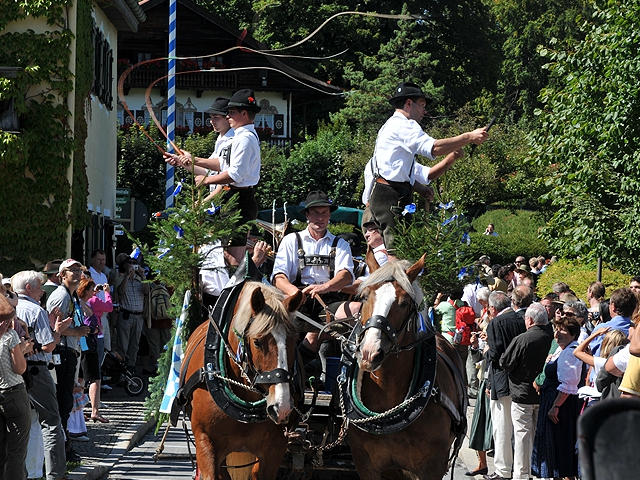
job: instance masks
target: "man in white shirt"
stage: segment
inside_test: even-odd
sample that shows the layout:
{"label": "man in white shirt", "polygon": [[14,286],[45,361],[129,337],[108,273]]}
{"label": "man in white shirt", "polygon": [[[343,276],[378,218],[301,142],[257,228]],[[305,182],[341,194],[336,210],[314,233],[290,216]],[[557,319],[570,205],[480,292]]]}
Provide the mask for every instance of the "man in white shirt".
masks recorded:
{"label": "man in white shirt", "polygon": [[[331,212],[339,208],[332,203],[324,192],[313,191],[308,194],[304,210],[308,223],[307,229],[286,235],[280,244],[274,264],[271,282],[287,296],[294,295],[300,288],[304,295],[302,311],[314,318],[324,309],[315,297],[321,298],[334,311],[341,304],[339,292],[353,282],[353,262],[348,243],[344,239],[336,237],[327,230]],[[309,332],[302,344],[313,352],[318,350],[318,334]]]}
{"label": "man in white shirt", "polygon": [[[395,256],[392,231],[406,206],[412,202],[412,194],[414,190],[429,199],[433,197],[433,192],[425,187],[429,180],[433,180],[445,173],[455,160],[462,157],[463,153],[462,147],[471,143],[478,145],[483,143],[488,137],[485,127],[450,138],[436,140],[424,132],[419,124],[426,113],[426,105],[431,102],[416,84],[404,81],[398,85],[394,96],[388,100],[395,109],[394,115],[383,125],[378,134],[374,154],[367,167],[373,180],[369,189],[365,181],[365,194],[362,202],[369,205],[377,223],[381,226],[386,247],[390,257]],[[424,156],[432,160],[441,155],[448,156],[425,173],[415,160],[415,155]]]}
{"label": "man in white shirt", "polygon": [[[208,159],[194,158],[188,151],[183,151],[181,155],[170,154],[165,152],[165,158],[171,165],[179,165],[190,169],[193,164],[221,172],[215,175],[197,177],[198,184],[211,185],[223,185],[226,192],[223,198],[226,202],[233,194],[238,194],[238,208],[241,214],[239,226],[257,218],[258,206],[254,193],[254,189],[258,182],[260,177],[261,160],[259,139],[254,126],[255,115],[261,109],[256,100],[254,92],[248,89],[243,89],[233,94],[226,108],[226,113],[229,124],[234,130],[234,135],[229,154],[228,165],[220,159]],[[246,251],[246,240],[248,231],[231,238],[227,251],[238,265],[241,261]]]}

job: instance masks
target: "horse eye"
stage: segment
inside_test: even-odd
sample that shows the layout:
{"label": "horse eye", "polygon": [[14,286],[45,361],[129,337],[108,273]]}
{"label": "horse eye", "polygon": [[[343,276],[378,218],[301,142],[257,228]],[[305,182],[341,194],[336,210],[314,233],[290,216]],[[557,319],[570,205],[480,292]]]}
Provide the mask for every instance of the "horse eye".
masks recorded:
{"label": "horse eye", "polygon": [[256,348],[262,348],[262,344],[260,340],[258,339],[253,339],[253,343]]}

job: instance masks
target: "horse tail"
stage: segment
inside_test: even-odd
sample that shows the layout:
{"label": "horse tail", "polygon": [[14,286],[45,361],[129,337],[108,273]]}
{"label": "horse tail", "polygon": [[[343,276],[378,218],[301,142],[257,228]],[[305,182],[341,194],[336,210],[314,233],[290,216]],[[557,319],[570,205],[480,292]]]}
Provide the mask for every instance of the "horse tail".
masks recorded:
{"label": "horse tail", "polygon": [[232,480],[251,480],[253,467],[257,460],[256,456],[250,452],[234,452],[226,456],[226,464],[228,471],[228,473]]}

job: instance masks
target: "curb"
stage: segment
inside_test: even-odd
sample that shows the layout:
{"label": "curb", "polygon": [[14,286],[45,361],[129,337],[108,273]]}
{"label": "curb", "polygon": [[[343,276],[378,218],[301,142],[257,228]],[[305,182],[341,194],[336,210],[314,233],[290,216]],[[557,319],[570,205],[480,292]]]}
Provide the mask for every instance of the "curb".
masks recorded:
{"label": "curb", "polygon": [[139,443],[148,432],[155,426],[157,419],[152,418],[146,421],[144,412],[136,418],[128,427],[121,432],[110,453],[106,458],[98,461],[90,461],[80,466],[67,474],[67,480],[98,480],[108,473],[125,454]]}

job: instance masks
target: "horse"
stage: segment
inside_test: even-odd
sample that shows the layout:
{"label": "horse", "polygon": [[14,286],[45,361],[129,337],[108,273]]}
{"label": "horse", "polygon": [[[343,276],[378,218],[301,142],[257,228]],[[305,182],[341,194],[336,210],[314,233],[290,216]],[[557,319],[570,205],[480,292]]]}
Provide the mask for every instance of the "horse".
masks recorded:
{"label": "horse", "polygon": [[[411,390],[417,344],[421,343],[418,330],[418,308],[424,296],[415,280],[424,267],[425,255],[413,265],[402,259],[379,267],[373,255],[367,254],[367,261],[371,274],[360,287],[362,303],[360,322],[362,326],[356,346],[355,358],[359,369],[357,383],[360,401],[372,413],[383,413],[403,403]],[[422,480],[442,480],[451,462],[450,451],[454,441],[461,442],[466,428],[467,393],[459,372],[464,368],[457,352],[442,335],[436,334],[436,350],[431,353],[435,371],[435,383],[425,407],[407,426],[387,434],[378,434],[351,427],[348,434],[353,460],[360,478],[367,480],[378,480],[382,478],[418,478]]]}
{"label": "horse", "polygon": [[[228,467],[239,456],[238,452],[248,452],[252,467],[252,477],[267,480],[275,478],[287,448],[287,439],[283,432],[294,406],[291,381],[277,383],[255,381],[261,374],[290,377],[294,367],[296,332],[291,316],[301,303],[302,293],[284,299],[282,293],[273,287],[256,282],[247,282],[240,291],[226,336],[225,375],[229,380],[228,387],[241,402],[257,402],[266,398],[266,414],[270,420],[253,423],[242,423],[226,414],[213,399],[207,388],[196,388],[187,410],[196,444],[196,458],[199,471],[199,478],[204,480],[229,478],[229,472],[222,464],[225,459]],[[196,329],[190,337],[185,355],[189,360],[181,373],[181,378],[189,378],[203,368],[205,355],[205,341],[209,322],[205,322]]]}

